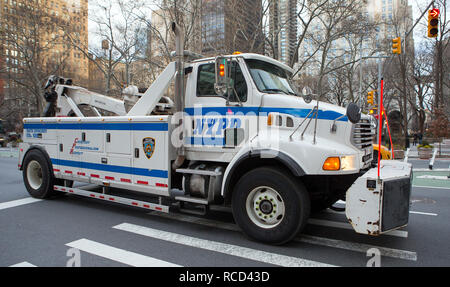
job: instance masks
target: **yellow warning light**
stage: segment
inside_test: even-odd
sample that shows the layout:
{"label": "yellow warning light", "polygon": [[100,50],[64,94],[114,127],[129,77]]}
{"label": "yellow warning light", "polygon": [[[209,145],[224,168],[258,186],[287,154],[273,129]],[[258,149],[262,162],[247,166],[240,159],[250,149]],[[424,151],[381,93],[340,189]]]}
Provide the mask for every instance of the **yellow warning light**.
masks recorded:
{"label": "yellow warning light", "polygon": [[238,55],[242,53],[238,51],[236,51],[232,53],[234,54],[232,55]]}

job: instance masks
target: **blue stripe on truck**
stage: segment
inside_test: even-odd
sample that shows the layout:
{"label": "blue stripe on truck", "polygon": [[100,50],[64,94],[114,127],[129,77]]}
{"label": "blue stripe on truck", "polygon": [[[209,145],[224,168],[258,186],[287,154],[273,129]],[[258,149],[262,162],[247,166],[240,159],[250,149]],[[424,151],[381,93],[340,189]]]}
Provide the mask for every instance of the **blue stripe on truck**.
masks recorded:
{"label": "blue stripe on truck", "polygon": [[168,171],[164,170],[139,168],[122,166],[110,165],[93,163],[77,161],[65,160],[52,158],[51,160],[54,165],[58,165],[89,169],[105,171],[113,172],[117,173],[130,174],[142,176],[154,177],[163,178],[168,178]]}
{"label": "blue stripe on truck", "polygon": [[[219,116],[246,115],[253,115],[268,114],[272,112],[287,114],[297,117],[303,118],[307,116],[311,109],[305,108],[302,109],[294,108],[266,107],[200,107],[196,108],[185,108],[186,113],[191,116],[203,116],[207,115],[214,116],[221,115]],[[347,122],[348,118],[342,114],[338,112],[331,110],[319,110],[318,119],[325,120],[335,120],[342,116],[344,116],[337,121],[342,121]]]}
{"label": "blue stripe on truck", "polygon": [[168,131],[168,123],[67,123],[62,122],[58,123],[24,123],[24,129],[50,129],[73,130],[130,130],[153,131]]}

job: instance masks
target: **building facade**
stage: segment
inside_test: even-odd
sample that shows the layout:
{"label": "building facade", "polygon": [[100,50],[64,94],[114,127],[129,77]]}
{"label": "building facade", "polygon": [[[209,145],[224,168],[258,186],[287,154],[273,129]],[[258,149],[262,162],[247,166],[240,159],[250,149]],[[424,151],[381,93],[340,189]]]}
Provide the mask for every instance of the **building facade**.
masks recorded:
{"label": "building facade", "polygon": [[269,5],[269,36],[272,47],[271,46],[270,52],[274,55],[270,55],[273,57],[288,65],[298,62],[298,58],[296,53],[297,39],[297,0],[274,0]]}
{"label": "building facade", "polygon": [[[88,0],[0,0],[0,56],[3,60],[3,66],[0,71],[4,99],[1,109],[15,109],[16,117],[38,116],[46,102],[39,98],[39,88],[50,74],[55,74],[73,79],[74,83],[86,86],[88,79],[88,59],[73,46],[88,47]],[[31,88],[35,91],[34,95],[30,92]]]}
{"label": "building facade", "polygon": [[229,54],[236,51],[245,52],[264,53],[264,37],[262,29],[262,4],[261,0],[248,0],[244,1],[232,0],[203,0],[201,8],[201,24],[202,54],[210,56],[220,54]]}

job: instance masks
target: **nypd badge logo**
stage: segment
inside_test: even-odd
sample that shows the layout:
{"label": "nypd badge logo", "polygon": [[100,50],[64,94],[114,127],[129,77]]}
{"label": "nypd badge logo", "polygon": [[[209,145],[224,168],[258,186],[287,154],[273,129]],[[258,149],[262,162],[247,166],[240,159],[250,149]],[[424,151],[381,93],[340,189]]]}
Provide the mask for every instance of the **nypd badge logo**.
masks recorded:
{"label": "nypd badge logo", "polygon": [[155,147],[155,139],[150,137],[148,137],[143,139],[143,146],[144,152],[148,159],[149,159],[152,157]]}

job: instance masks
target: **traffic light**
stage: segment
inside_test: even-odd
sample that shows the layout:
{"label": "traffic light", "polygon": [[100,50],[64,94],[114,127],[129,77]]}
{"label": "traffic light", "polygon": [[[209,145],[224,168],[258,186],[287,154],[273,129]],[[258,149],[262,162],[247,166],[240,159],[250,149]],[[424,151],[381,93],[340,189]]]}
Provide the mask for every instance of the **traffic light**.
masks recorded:
{"label": "traffic light", "polygon": [[401,38],[399,37],[392,39],[392,53],[397,54],[401,54]]}
{"label": "traffic light", "polygon": [[434,38],[437,37],[438,33],[438,25],[439,21],[438,20],[440,10],[436,8],[433,9],[428,11],[428,37]]}
{"label": "traffic light", "polygon": [[373,105],[374,103],[374,95],[375,91],[373,90],[369,92],[368,93],[367,98],[367,102],[369,105]]}
{"label": "traffic light", "polygon": [[369,110],[369,114],[372,115],[377,115],[377,107],[376,106],[374,107]]}

